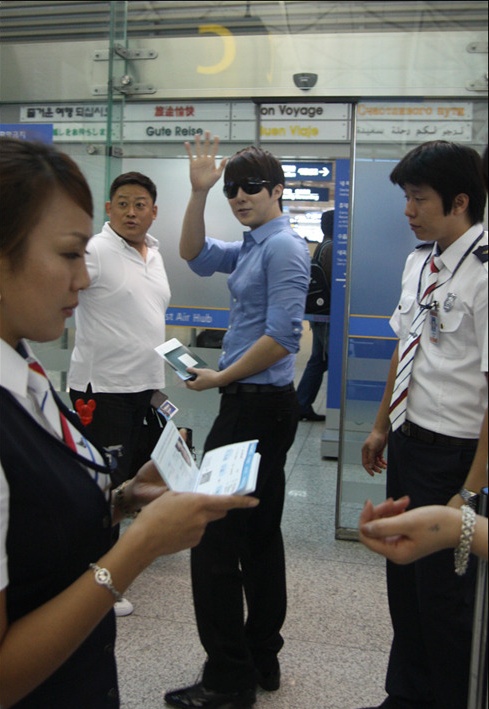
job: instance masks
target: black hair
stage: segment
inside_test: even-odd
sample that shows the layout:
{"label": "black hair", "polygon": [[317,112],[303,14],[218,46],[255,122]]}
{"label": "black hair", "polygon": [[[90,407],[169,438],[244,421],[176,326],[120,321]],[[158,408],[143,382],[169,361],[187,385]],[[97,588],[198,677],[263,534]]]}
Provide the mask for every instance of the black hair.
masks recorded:
{"label": "black hair", "polygon": [[40,218],[49,200],[57,189],[64,191],[89,217],[93,219],[93,201],[89,186],[80,169],[73,159],[53,146],[45,143],[28,141],[7,137],[0,137],[0,192],[4,206],[0,239],[0,254],[8,258],[13,270],[20,266],[27,248],[28,236]]}
{"label": "black hair", "polygon": [[321,218],[321,227],[324,237],[329,238],[333,238],[334,218],[334,209],[329,209],[322,213]]}
{"label": "black hair", "polygon": [[482,160],[477,151],[468,146],[446,141],[432,141],[422,144],[410,151],[398,164],[391,173],[390,178],[393,183],[399,185],[402,189],[408,183],[416,186],[427,185],[436,191],[441,197],[445,215],[449,214],[453,207],[454,201],[457,195],[463,193],[469,197],[468,214],[472,225],[483,221],[486,198],[482,168]]}
{"label": "black hair", "polygon": [[110,199],[111,201],[116,191],[122,186],[132,184],[138,185],[147,190],[151,197],[154,205],[156,203],[157,195],[157,188],[153,181],[148,177],[138,172],[131,171],[120,175],[112,182],[110,189]]}
{"label": "black hair", "polygon": [[[275,186],[279,184],[285,185],[285,178],[282,166],[278,159],[269,152],[255,146],[248,146],[235,154],[227,162],[224,173],[224,182],[238,182],[244,179],[251,178],[258,178],[270,182],[266,187],[270,194]],[[282,197],[279,201],[280,208],[282,211]]]}

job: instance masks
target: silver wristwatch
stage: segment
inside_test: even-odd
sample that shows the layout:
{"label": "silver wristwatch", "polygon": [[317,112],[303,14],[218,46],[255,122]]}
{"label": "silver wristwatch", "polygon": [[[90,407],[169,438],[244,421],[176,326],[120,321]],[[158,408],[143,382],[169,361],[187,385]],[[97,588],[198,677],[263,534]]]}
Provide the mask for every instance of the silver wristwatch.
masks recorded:
{"label": "silver wristwatch", "polygon": [[475,511],[477,511],[479,497],[478,493],[471,491],[466,488],[462,487],[459,491],[460,496],[469,507]]}
{"label": "silver wristwatch", "polygon": [[106,568],[102,568],[95,564],[91,563],[89,566],[94,572],[94,577],[95,581],[98,585],[106,587],[113,595],[115,597],[116,601],[120,601],[123,595],[117,591],[112,582],[112,578],[110,572]]}

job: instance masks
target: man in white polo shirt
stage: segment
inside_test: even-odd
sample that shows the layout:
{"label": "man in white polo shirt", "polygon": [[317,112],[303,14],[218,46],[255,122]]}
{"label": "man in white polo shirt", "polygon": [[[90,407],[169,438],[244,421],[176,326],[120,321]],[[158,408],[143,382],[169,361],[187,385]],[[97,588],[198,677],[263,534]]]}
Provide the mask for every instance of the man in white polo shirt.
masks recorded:
{"label": "man in white polo shirt", "polygon": [[102,231],[91,239],[86,256],[86,262],[91,281],[90,287],[81,292],[76,313],[76,332],[68,379],[71,401],[79,412],[83,406],[91,419],[87,426],[95,440],[104,447],[123,446],[118,468],[114,471],[113,484],[117,486],[134,475],[136,447],[154,390],[164,387],[164,362],[153,349],[165,340],[165,313],[170,300],[170,288],[157,239],[147,233],[157,215],[156,186],[148,177],[136,172],[128,172],[117,177],[112,184],[106,210],[109,220],[104,225]]}

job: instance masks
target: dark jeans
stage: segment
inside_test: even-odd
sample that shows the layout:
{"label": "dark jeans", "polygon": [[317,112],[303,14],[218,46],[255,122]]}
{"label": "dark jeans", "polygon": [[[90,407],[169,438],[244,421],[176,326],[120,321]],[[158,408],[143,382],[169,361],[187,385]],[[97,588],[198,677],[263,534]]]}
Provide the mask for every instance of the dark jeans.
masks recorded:
{"label": "dark jeans", "polygon": [[[205,443],[205,451],[230,443],[257,438],[261,459],[256,492],[261,504],[256,509],[231,511],[224,519],[209,524],[200,544],[192,550],[191,558],[193,593],[199,636],[208,656],[202,681],[207,688],[219,691],[236,691],[256,686],[255,667],[266,673],[278,669],[277,655],[284,643],[280,632],[286,613],[285,561],[281,525],[285,488],[284,466],[287,452],[293,442],[298,422],[298,408],[295,391],[277,393],[223,394],[219,413]],[[246,621],[243,604],[243,590],[246,598],[247,612]]]}
{"label": "dark jeans", "polygon": [[311,355],[307,363],[297,389],[297,396],[300,408],[300,413],[304,415],[311,412],[312,406],[319,392],[324,374],[328,368],[328,363],[329,323],[317,322],[311,322],[312,336],[312,346]]}
{"label": "dark jeans", "polygon": [[[386,681],[386,691],[403,707],[425,707],[429,709],[465,709],[467,703],[476,571],[476,561],[472,557],[467,573],[461,577],[455,575],[453,550],[444,550],[408,565],[403,566],[387,562],[388,597],[394,633]],[[411,498],[411,507],[439,504],[445,505],[463,484],[474,455],[475,447],[434,446],[409,438],[398,430],[389,436],[387,486],[387,495],[396,498],[408,493]]]}
{"label": "dark jeans", "polygon": [[154,390],[148,390],[136,393],[98,393],[94,394],[89,386],[86,392],[70,390],[70,396],[73,406],[78,398],[85,400],[93,399],[96,403],[92,422],[87,426],[87,430],[98,444],[103,447],[122,446],[122,456],[118,458],[118,466],[111,477],[114,488],[137,473],[140,460],[138,453],[138,444],[143,432],[143,424]]}

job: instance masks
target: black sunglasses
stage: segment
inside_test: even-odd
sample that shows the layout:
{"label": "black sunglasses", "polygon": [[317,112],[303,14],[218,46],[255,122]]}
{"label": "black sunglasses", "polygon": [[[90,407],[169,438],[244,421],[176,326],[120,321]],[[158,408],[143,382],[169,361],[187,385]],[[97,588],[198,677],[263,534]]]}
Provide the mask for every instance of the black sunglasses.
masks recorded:
{"label": "black sunglasses", "polygon": [[225,183],[223,187],[223,192],[228,199],[232,199],[236,197],[239,187],[248,195],[254,195],[259,193],[265,185],[270,184],[270,181],[258,179],[259,178],[249,178],[239,182],[230,181]]}

